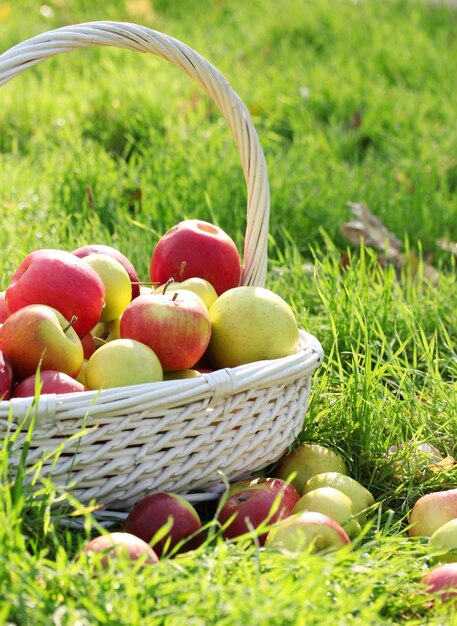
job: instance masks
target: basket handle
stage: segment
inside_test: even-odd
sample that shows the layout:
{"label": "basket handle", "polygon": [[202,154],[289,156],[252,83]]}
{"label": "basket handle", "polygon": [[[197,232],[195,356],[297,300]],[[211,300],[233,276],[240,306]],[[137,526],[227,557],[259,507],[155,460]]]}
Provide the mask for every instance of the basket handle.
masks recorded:
{"label": "basket handle", "polygon": [[164,58],[192,77],[210,96],[223,114],[229,126],[240,156],[247,187],[247,213],[244,249],[244,265],[240,284],[264,286],[267,268],[269,215],[270,203],[268,177],[265,159],[258,137],[247,108],[220,72],[203,57],[178,40],[140,25],[122,22],[98,21],[67,26],[40,34],[13,47],[0,55],[0,86],[31,66],[58,53],[91,46],[113,46],[141,52],[148,52]]}

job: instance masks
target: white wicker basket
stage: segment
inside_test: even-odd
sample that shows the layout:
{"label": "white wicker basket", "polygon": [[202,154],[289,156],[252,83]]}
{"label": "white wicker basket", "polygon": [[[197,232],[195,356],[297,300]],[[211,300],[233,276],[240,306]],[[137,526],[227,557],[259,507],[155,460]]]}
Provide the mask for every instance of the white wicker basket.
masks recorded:
{"label": "white wicker basket", "polygon": [[[301,350],[293,356],[217,371],[191,379],[63,395],[42,395],[36,408],[36,423],[26,463],[29,469],[40,462],[42,476],[51,476],[56,484],[69,487],[82,504],[94,500],[111,510],[126,511],[147,493],[163,490],[184,494],[191,501],[210,499],[221,490],[221,471],[231,480],[250,475],[280,458],[287,450],[302,428],[308,404],[312,374],[324,357],[316,337],[301,331]],[[269,217],[269,189],[265,159],[248,111],[221,73],[206,60],[183,43],[161,33],[139,25],[104,21],[69,26],[45,33],[23,42],[0,55],[0,85],[42,60],[59,53],[89,46],[114,46],[161,56],[191,76],[211,97],[225,116],[239,152],[247,186],[247,211],[242,284],[264,286],[266,276]],[[0,402],[0,438],[14,430],[30,409],[31,399],[14,399]],[[17,467],[26,435],[23,431],[18,434],[12,449],[11,463]]]}

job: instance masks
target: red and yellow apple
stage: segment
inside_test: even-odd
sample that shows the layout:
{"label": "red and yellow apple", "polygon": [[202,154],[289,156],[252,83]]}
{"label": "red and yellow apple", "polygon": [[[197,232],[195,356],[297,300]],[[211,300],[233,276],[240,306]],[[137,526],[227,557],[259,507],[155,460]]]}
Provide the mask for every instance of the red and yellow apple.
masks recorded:
{"label": "red and yellow apple", "polygon": [[14,313],[28,305],[35,304],[47,305],[59,311],[65,319],[69,320],[75,317],[74,329],[80,338],[91,330],[98,321],[104,304],[105,288],[103,283],[96,271],[73,254],[61,250],[47,249],[41,249],[28,254],[16,270],[6,290],[6,304],[9,312]]}
{"label": "red and yellow apple", "polygon": [[83,361],[83,350],[81,342],[76,332],[67,319],[58,311],[49,306],[38,304],[25,306],[9,316],[0,329],[0,349],[11,363],[16,379],[21,380],[35,373],[39,364],[43,370],[55,370],[63,372],[74,378],[79,374]]}
{"label": "red and yellow apple", "polygon": [[273,492],[276,496],[281,495],[281,504],[291,511],[300,499],[300,495],[290,482],[289,483],[281,479],[268,477],[258,477],[253,479],[243,479],[230,484],[227,493],[227,499],[241,491],[249,489],[261,489]]}
{"label": "red and yellow apple", "polygon": [[129,304],[122,315],[120,323],[120,334],[122,338],[134,339],[147,345],[156,353],[165,371],[191,369],[204,353],[208,345],[211,333],[211,324],[208,311],[204,305],[193,298],[188,297],[182,292],[168,292],[162,295],[153,294],[140,296]]}
{"label": "red and yellow apple", "polygon": [[96,254],[102,254],[109,255],[120,263],[126,270],[129,276],[131,283],[131,299],[133,299],[140,295],[140,291],[139,278],[136,270],[130,259],[117,249],[111,246],[100,244],[86,244],[72,251],[72,254],[80,258],[83,258],[89,255]]}
{"label": "red and yellow apple", "polygon": [[422,536],[429,537],[441,526],[452,519],[457,518],[457,488],[448,490],[433,492],[420,497],[415,503],[409,515],[409,522],[408,533],[410,537],[415,537]]}
{"label": "red and yellow apple", "polygon": [[170,278],[180,282],[192,277],[199,277],[208,281],[214,288],[218,295],[238,285],[240,280],[241,272],[241,263],[239,254],[235,243],[222,229],[215,225],[198,219],[191,219],[182,221],[167,231],[159,240],[153,251],[150,264],[150,277],[152,282],[165,283]]}
{"label": "red and yellow apple", "polygon": [[89,560],[94,560],[99,567],[106,568],[112,560],[123,556],[132,561],[144,560],[144,564],[153,565],[158,563],[159,559],[154,550],[145,542],[139,538],[126,532],[111,532],[96,537],[91,540],[83,547],[83,551]]}
{"label": "red and yellow apple", "polygon": [[[59,394],[79,392],[85,391],[85,386],[73,378],[62,372],[51,370],[40,370],[41,394]],[[34,397],[37,383],[37,376],[34,374],[26,378],[16,385],[12,393],[12,397]]]}

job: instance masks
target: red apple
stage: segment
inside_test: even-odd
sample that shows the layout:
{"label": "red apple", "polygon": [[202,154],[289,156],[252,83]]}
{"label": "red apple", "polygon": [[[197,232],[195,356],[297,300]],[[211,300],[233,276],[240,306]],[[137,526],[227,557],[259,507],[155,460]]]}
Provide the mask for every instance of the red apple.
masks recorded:
{"label": "red apple", "polygon": [[125,521],[125,531],[137,536],[149,544],[158,531],[171,521],[171,527],[163,538],[152,546],[159,556],[163,556],[165,548],[169,553],[178,543],[184,542],[178,551],[181,552],[197,548],[202,543],[201,522],[197,512],[190,502],[178,494],[163,492],[158,492],[144,497],[131,511]]}
{"label": "red apple", "polygon": [[174,293],[170,291],[162,295],[153,294],[141,295],[131,302],[124,311],[120,323],[120,338],[134,339],[147,345],[155,352],[161,363],[164,371],[191,369],[204,353],[208,345],[211,333],[211,325],[208,311],[204,305],[193,298],[188,297],[184,291]]}
{"label": "red apple", "polygon": [[324,514],[316,512],[307,511],[297,515],[292,515],[278,523],[269,533],[265,544],[267,548],[272,548],[290,552],[310,551],[311,553],[338,549],[350,544],[350,540],[346,532],[335,520]]}
{"label": "red apple", "polygon": [[410,537],[424,536],[429,537],[441,526],[452,519],[457,518],[457,488],[453,489],[429,493],[419,498],[415,503],[410,513],[408,533]]}
{"label": "red apple", "polygon": [[9,314],[9,312],[6,305],[6,291],[1,291],[0,294],[0,323],[2,323],[5,321]]}
{"label": "red apple", "polygon": [[68,320],[76,317],[74,328],[80,338],[92,329],[98,321],[104,304],[105,287],[101,279],[93,268],[71,253],[59,250],[47,249],[41,249],[31,253],[21,262],[13,276],[6,290],[6,304],[9,312],[13,313],[30,304],[44,304],[56,309]]}
{"label": "red apple", "polygon": [[9,400],[11,396],[11,392],[14,378],[13,368],[11,363],[9,359],[0,350],[0,400]]}
{"label": "red apple", "polygon": [[126,532],[113,532],[97,536],[84,546],[83,550],[90,558],[93,554],[106,553],[97,563],[103,567],[107,567],[111,559],[115,558],[121,554],[125,554],[130,560],[135,561],[144,557],[144,564],[156,564],[159,560],[158,556],[148,544],[139,538]]}
{"label": "red apple", "polygon": [[122,264],[129,276],[132,286],[132,299],[136,298],[140,293],[139,277],[135,268],[130,260],[125,255],[115,248],[104,244],[88,244],[73,250],[72,254],[73,254],[80,258],[83,258],[92,254],[105,254],[110,256]]}
{"label": "red apple", "polygon": [[[51,370],[44,370],[40,372],[40,378],[42,385],[41,390],[41,394],[61,394],[85,391],[85,386],[73,378],[62,372]],[[34,374],[21,381],[15,388],[12,393],[12,397],[33,397],[35,393],[36,375]]]}
{"label": "red apple", "polygon": [[249,489],[261,489],[273,492],[276,496],[280,494],[281,496],[281,505],[285,506],[291,513],[294,507],[300,499],[300,495],[299,493],[292,484],[278,478],[264,477],[259,477],[254,479],[244,479],[230,484],[227,495],[228,499],[229,498],[239,492]]}
{"label": "red apple", "polygon": [[159,241],[153,251],[150,264],[150,277],[152,282],[166,283],[170,277],[177,281],[182,281],[192,277],[200,277],[210,282],[218,295],[239,284],[241,273],[241,263],[239,254],[236,246],[232,239],[219,227],[210,223],[196,219],[182,221],[166,232]]}
{"label": "red apple", "polygon": [[[233,519],[222,532],[224,539],[232,539],[251,532],[252,528],[257,529],[263,522],[267,525],[271,525],[279,520],[287,517],[291,514],[291,510],[280,501],[282,500],[277,501],[277,495],[273,490],[259,489],[252,489],[248,488],[233,495],[228,498],[223,505],[218,515],[218,520],[222,526],[225,526],[234,515]],[[258,535],[259,544],[263,545],[267,536],[267,531]]]}
{"label": "red apple", "polygon": [[441,600],[446,601],[456,596],[457,594],[457,563],[453,562],[440,565],[431,570],[423,576],[421,583],[426,586],[426,592],[430,594],[437,594]]}
{"label": "red apple", "polygon": [[40,362],[42,370],[55,370],[63,372],[73,377],[77,376],[81,368],[83,360],[83,350],[81,342],[74,329],[58,311],[49,306],[37,304],[26,306],[11,314],[0,328],[0,349],[11,363],[15,377],[19,381],[35,373]]}

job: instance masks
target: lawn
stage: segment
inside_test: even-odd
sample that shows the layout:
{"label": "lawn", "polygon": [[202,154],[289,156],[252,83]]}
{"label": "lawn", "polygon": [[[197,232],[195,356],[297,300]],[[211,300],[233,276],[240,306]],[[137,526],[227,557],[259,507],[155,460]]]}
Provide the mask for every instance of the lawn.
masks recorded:
{"label": "lawn", "polygon": [[[169,625],[358,624],[457,624],[454,603],[430,602],[419,581],[434,562],[427,540],[407,537],[408,512],[422,494],[457,486],[457,393],[457,296],[455,254],[457,235],[457,81],[457,10],[446,3],[364,0],[226,0],[111,0],[105,3],[64,0],[0,0],[0,53],[35,34],[76,22],[104,19],[139,23],[177,38],[204,56],[222,72],[249,110],[266,157],[271,195],[269,262],[266,285],[291,303],[301,326],[321,341],[326,359],[314,377],[310,404],[299,440],[330,446],[345,457],[351,475],[372,492],[379,508],[353,549],[322,555],[287,555],[258,548],[253,542],[227,543],[214,536],[196,551],[162,560],[158,566],[143,571],[121,560],[99,575],[75,558],[83,543],[100,528],[89,513],[83,515],[84,527],[66,527],[53,512],[58,499],[71,502],[71,494],[59,494],[52,483],[37,478],[41,496],[27,490],[8,468],[9,441],[3,441],[0,471],[0,624],[30,625],[161,624]],[[115,246],[130,258],[142,279],[147,280],[150,255],[160,235],[182,218],[197,217],[220,224],[243,250],[247,193],[239,156],[219,109],[186,74],[159,58],[116,49],[92,48],[60,55],[35,66],[1,87],[0,134],[1,287],[5,289],[17,264],[36,248],[72,249],[94,241]],[[398,251],[389,257],[383,234],[361,244],[348,239],[346,225],[353,220],[352,205],[364,204],[398,240]],[[426,442],[436,447],[449,464],[438,471],[414,462],[414,444]],[[407,444],[394,458],[388,455],[389,447]],[[212,529],[210,504],[200,510]]]}

